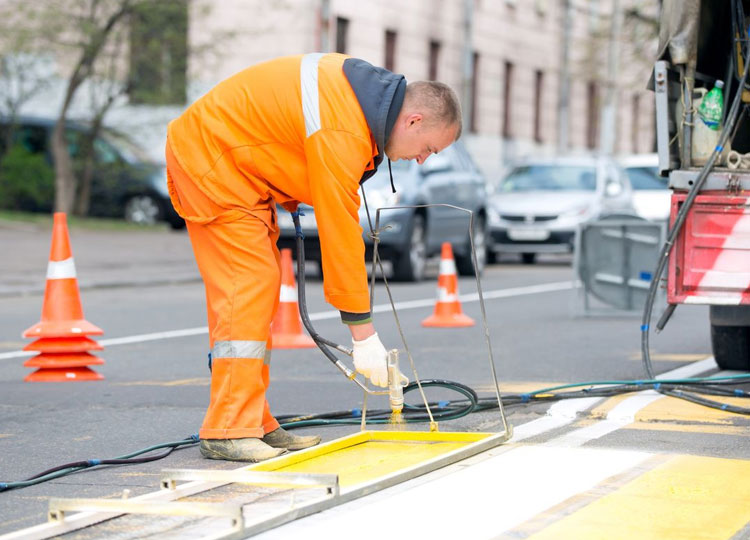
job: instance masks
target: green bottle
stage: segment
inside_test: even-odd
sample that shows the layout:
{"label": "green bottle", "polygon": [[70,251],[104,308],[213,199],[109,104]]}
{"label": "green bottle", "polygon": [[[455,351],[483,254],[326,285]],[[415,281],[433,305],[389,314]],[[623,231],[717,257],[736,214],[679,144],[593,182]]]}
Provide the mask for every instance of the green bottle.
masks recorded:
{"label": "green bottle", "polygon": [[698,109],[698,115],[701,121],[710,129],[715,131],[719,130],[723,114],[723,88],[724,84],[722,80],[717,80],[714,86],[703,99]]}

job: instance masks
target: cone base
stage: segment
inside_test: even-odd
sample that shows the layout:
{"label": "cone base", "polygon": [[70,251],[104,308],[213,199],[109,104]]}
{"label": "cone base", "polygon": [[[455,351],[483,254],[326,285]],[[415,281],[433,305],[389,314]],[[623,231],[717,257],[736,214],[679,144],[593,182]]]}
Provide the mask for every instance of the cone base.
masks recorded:
{"label": "cone base", "polygon": [[101,380],[105,379],[102,375],[86,367],[76,367],[72,368],[42,368],[27,376],[23,382],[64,382],[85,381]]}
{"label": "cone base", "polygon": [[469,327],[475,325],[475,321],[463,313],[456,313],[458,314],[446,315],[433,315],[423,320],[421,324],[425,327]]}
{"label": "cone base", "polygon": [[305,334],[272,334],[272,344],[271,349],[288,349],[309,348],[313,348],[317,346],[313,339]]}
{"label": "cone base", "polygon": [[86,335],[99,335],[103,334],[103,330],[82,318],[77,320],[55,321],[41,321],[28,329],[22,333],[24,338],[59,337],[70,337]]}

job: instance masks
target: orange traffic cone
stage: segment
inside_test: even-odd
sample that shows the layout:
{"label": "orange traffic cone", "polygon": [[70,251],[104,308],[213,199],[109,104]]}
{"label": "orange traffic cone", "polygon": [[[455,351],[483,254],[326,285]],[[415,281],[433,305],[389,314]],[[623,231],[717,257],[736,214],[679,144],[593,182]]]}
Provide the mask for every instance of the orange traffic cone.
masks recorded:
{"label": "orange traffic cone", "polygon": [[271,342],[271,349],[310,348],[316,346],[315,342],[307,335],[303,333],[297,298],[297,291],[292,262],[291,249],[281,249],[281,257],[282,277],[280,291],[280,300],[277,312],[272,323],[271,330],[272,337]]}
{"label": "orange traffic cone", "polygon": [[40,338],[25,347],[26,351],[40,351],[38,355],[26,361],[23,366],[40,368],[23,379],[27,382],[55,382],[79,380],[100,380],[104,377],[86,366],[104,364],[103,360],[86,352],[92,350],[101,350],[103,346],[84,336],[103,334],[102,330],[84,319],[69,238],[65,213],[54,213],[52,242],[47,273],[47,278],[40,322],[25,331],[22,337],[29,338]]}
{"label": "orange traffic cone", "polygon": [[458,286],[455,263],[451,245],[448,241],[442,244],[440,268],[438,279],[438,296],[433,315],[422,321],[422,325],[426,327],[466,327],[475,325],[475,321],[463,313],[458,297]]}

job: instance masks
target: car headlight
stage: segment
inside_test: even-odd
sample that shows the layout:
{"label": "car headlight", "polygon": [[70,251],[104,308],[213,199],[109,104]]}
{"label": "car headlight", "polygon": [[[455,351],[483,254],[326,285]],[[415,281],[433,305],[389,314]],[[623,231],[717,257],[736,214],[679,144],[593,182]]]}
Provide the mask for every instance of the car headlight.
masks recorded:
{"label": "car headlight", "polygon": [[573,218],[581,219],[587,217],[590,211],[590,206],[584,206],[582,207],[578,207],[567,211],[560,214],[560,218],[564,218],[568,219]]}

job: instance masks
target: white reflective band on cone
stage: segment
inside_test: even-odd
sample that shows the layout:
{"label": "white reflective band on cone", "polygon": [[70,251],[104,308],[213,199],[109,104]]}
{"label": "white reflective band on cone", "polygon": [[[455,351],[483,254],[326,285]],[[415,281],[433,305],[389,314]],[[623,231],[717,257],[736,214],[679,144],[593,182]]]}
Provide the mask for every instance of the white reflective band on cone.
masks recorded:
{"label": "white reflective band on cone", "polygon": [[282,284],[280,288],[280,302],[288,303],[297,302],[297,294],[296,287],[285,285]]}
{"label": "white reflective band on cone", "polygon": [[441,287],[442,288],[438,288],[438,301],[443,302],[455,302],[459,299],[456,294],[450,294],[446,289]]}
{"label": "white reflective band on cone", "polygon": [[320,59],[325,53],[311,53],[303,56],[300,68],[301,92],[302,106],[307,138],[319,130],[321,126],[319,99],[318,74],[318,64]]}
{"label": "white reflective band on cone", "polygon": [[76,272],[73,257],[60,261],[49,261],[47,271],[47,279],[61,279],[76,278]]}
{"label": "white reflective band on cone", "polygon": [[455,261],[452,259],[441,259],[439,269],[439,273],[443,275],[456,275],[456,270]]}

